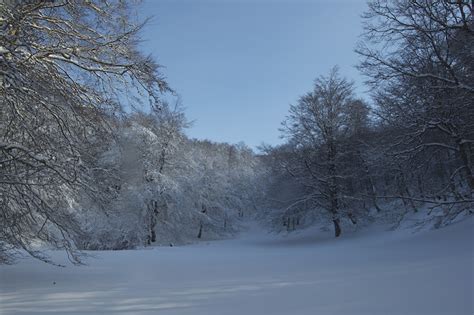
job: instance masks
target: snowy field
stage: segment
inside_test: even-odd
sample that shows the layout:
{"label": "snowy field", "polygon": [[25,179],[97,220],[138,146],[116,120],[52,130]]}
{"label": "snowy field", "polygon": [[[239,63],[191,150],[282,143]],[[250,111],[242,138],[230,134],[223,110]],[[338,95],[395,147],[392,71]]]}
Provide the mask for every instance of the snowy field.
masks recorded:
{"label": "snowy field", "polygon": [[[474,219],[470,219],[439,230],[414,233],[408,231],[384,232],[372,230],[347,236],[336,240],[313,229],[289,235],[262,234],[254,227],[236,239],[179,247],[163,247],[151,249],[96,253],[96,258],[88,259],[88,266],[59,268],[29,259],[12,266],[0,266],[0,314],[220,314],[298,314],[423,315],[473,315],[473,243]],[[62,254],[55,253],[56,260],[61,260]]]}

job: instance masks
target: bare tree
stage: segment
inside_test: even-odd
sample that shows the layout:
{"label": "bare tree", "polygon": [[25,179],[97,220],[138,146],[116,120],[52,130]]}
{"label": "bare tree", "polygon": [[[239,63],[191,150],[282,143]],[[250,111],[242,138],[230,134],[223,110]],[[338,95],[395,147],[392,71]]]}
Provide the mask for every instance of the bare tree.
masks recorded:
{"label": "bare tree", "polygon": [[[320,77],[315,82],[313,90],[300,98],[297,104],[290,107],[290,113],[283,125],[282,130],[289,139],[289,142],[293,149],[293,154],[290,154],[292,162],[287,163],[285,167],[292,176],[300,179],[308,191],[308,195],[300,200],[306,202],[310,199],[316,208],[326,209],[331,216],[337,238],[341,233],[341,210],[345,205],[345,200],[349,193],[348,188],[349,178],[355,175],[353,170],[349,171],[347,162],[351,162],[348,156],[351,152],[344,147],[346,140],[352,129],[363,123],[363,113],[361,106],[357,112],[353,97],[353,85],[345,79],[340,77],[335,67],[327,77]],[[355,219],[351,211],[346,211],[349,218],[355,223]],[[350,110],[352,106],[352,116]]]}
{"label": "bare tree", "polygon": [[11,0],[0,3],[1,25],[0,46],[0,192],[1,221],[0,238],[0,256],[11,257],[16,249],[23,249],[36,258],[48,261],[46,256],[32,247],[34,243],[42,242],[67,251],[71,260],[76,263],[80,261],[74,246],[74,235],[80,233],[72,209],[75,194],[80,189],[95,193],[88,180],[91,171],[86,163],[88,146],[96,141],[100,131],[107,133],[106,117],[112,117],[125,107],[131,108],[139,106],[144,102],[152,106],[158,106],[160,93],[169,89],[153,59],[140,53],[137,47],[139,30],[143,24],[133,20],[132,8],[128,1],[69,1],[65,0],[51,1],[42,0],[19,1]]}
{"label": "bare tree", "polygon": [[168,172],[168,168],[172,168],[180,162],[179,152],[182,145],[185,140],[184,129],[189,127],[190,123],[186,120],[180,97],[176,98],[173,108],[168,102],[163,102],[159,109],[155,109],[149,114],[140,114],[136,117],[141,125],[149,129],[155,137],[148,143],[144,143],[137,149],[142,152],[143,159],[144,176],[149,187],[154,191],[146,202],[147,204],[147,222],[149,234],[147,243],[150,244],[156,241],[156,233],[155,229],[157,224],[159,214],[166,213],[168,209],[167,200],[170,199],[166,184],[162,183],[163,179]]}
{"label": "bare tree", "polygon": [[[416,208],[414,202],[428,203],[436,207],[455,204],[467,204],[473,202],[474,180],[473,166],[474,120],[474,55],[473,51],[474,37],[473,1],[454,1],[408,0],[393,1],[378,0],[369,2],[369,9],[365,16],[365,29],[364,40],[356,50],[364,58],[359,68],[368,76],[374,91],[378,117],[384,129],[389,168],[399,174],[397,181],[398,191],[391,198],[398,197],[410,203],[412,208]],[[422,183],[428,180],[431,184],[428,190]],[[455,207],[452,213],[456,214],[464,208]]]}

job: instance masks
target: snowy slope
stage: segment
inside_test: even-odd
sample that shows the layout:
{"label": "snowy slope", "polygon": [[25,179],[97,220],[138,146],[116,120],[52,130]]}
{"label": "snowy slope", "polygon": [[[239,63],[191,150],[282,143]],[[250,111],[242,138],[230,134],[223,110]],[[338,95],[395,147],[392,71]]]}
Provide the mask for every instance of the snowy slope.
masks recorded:
{"label": "snowy slope", "polygon": [[[358,233],[336,240],[314,229],[288,235],[265,234],[253,226],[237,239],[179,247],[162,247],[152,249],[96,253],[97,258],[89,260],[89,266],[59,268],[32,260],[25,260],[16,265],[0,267],[0,314],[219,314],[298,314],[423,315],[473,315],[473,243],[474,219],[470,218],[442,229],[414,234],[406,230],[391,232],[373,230]],[[56,260],[60,260],[62,254],[55,253]]]}

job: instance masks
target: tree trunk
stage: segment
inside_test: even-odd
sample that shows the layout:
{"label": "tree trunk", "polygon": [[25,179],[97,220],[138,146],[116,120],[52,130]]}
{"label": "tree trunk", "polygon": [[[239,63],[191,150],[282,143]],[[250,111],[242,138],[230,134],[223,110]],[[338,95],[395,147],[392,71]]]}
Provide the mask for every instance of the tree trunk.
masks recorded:
{"label": "tree trunk", "polygon": [[471,150],[470,143],[464,143],[460,142],[459,146],[459,150],[461,158],[465,171],[467,179],[468,184],[472,192],[473,190],[474,192],[474,176],[471,163]]}
{"label": "tree trunk", "polygon": [[333,219],[334,226],[335,232],[335,236],[336,238],[340,236],[342,231],[340,225],[340,220],[338,219]]}
{"label": "tree trunk", "polygon": [[[398,182],[398,187],[400,195],[405,206],[407,209],[407,205],[409,205],[412,209],[414,213],[415,213],[419,212],[412,198],[412,196],[408,188],[407,182],[405,174],[401,168],[400,169],[400,174]],[[407,198],[405,199],[404,197],[406,194]]]}
{"label": "tree trunk", "polygon": [[202,236],[202,232],[203,226],[201,222],[199,232],[197,238],[199,238],[199,240]]}
{"label": "tree trunk", "polygon": [[357,223],[357,221],[354,215],[352,214],[354,213],[348,213],[348,216],[352,223],[352,224],[356,225]]}
{"label": "tree trunk", "polygon": [[362,161],[364,166],[364,170],[366,174],[368,181],[369,186],[369,190],[372,200],[372,202],[378,213],[381,212],[381,209],[378,204],[377,199],[377,194],[375,184],[371,175],[370,172],[367,162],[364,160],[359,151],[359,155]]}
{"label": "tree trunk", "polygon": [[331,206],[330,211],[332,215],[335,231],[335,237],[339,237],[342,231],[339,223],[340,221],[338,215],[339,210],[338,189],[336,175],[337,175],[336,168],[336,154],[335,145],[333,141],[328,142],[328,162],[329,166],[328,168],[329,174],[329,178],[328,182],[329,186],[329,197]]}
{"label": "tree trunk", "polygon": [[147,239],[147,244],[149,245],[154,242],[156,242],[156,235],[155,228],[157,223],[158,205],[156,200],[150,200],[152,201],[148,204],[149,220],[149,224],[148,228],[149,232]]}

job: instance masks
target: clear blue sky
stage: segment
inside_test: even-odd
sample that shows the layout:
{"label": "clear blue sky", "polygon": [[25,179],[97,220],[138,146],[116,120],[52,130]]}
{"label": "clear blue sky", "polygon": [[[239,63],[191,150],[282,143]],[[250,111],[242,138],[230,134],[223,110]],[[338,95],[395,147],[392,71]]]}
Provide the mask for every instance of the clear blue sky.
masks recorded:
{"label": "clear blue sky", "polygon": [[277,144],[281,142],[278,129],[288,110],[289,104],[295,102],[299,96],[311,89],[314,78],[327,73],[332,66],[339,65],[341,74],[355,81],[358,95],[363,96],[365,89],[362,84],[363,79],[354,67],[358,61],[358,57],[354,52],[355,45],[362,30],[360,16],[367,6],[364,0],[184,0],[146,0],[142,6],[140,14],[154,17],[142,33],[144,50],[153,54],[161,65],[166,67],[164,71],[170,84],[182,97],[188,119],[196,121],[187,133],[191,137],[222,142],[236,143],[242,140],[253,148],[261,143]]}

